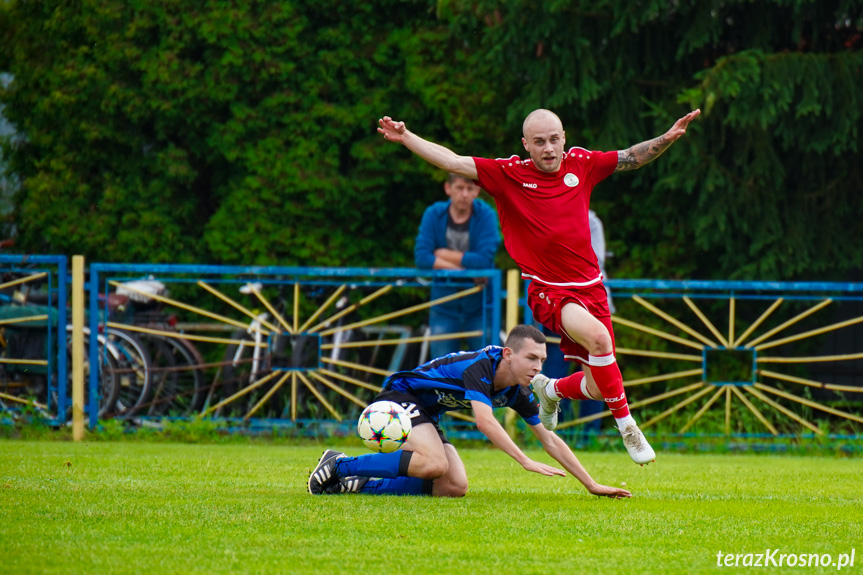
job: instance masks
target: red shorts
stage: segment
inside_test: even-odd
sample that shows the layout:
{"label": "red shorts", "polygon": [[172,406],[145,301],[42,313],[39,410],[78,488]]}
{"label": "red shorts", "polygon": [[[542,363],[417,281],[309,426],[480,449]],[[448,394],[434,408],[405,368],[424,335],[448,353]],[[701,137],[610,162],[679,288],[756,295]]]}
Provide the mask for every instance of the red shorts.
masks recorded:
{"label": "red shorts", "polygon": [[615,346],[614,337],[605,288],[602,281],[587,287],[579,288],[550,286],[533,280],[528,287],[528,296],[527,301],[535,319],[549,329],[561,336],[561,342],[560,347],[565,359],[589,365],[589,354],[585,348],[571,339],[562,326],[561,313],[565,303],[573,302],[587,310],[590,314],[605,325],[611,338],[613,350]]}

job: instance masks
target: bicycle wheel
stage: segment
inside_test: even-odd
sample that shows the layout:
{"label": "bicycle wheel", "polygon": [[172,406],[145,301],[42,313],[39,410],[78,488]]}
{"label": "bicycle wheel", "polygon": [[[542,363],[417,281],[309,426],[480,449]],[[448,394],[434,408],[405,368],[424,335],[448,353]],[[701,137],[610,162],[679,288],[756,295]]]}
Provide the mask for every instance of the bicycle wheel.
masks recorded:
{"label": "bicycle wheel", "polygon": [[151,391],[147,402],[138,406],[140,415],[152,416],[169,415],[169,404],[176,393],[177,384],[176,361],[172,352],[163,339],[155,336],[142,334],[138,336],[141,342],[146,346],[151,359]]}
{"label": "bicycle wheel", "polygon": [[191,340],[181,338],[167,338],[176,344],[175,357],[181,357],[184,361],[178,360],[178,365],[183,366],[182,371],[190,371],[194,376],[194,391],[192,395],[192,399],[189,403],[190,407],[190,413],[198,413],[204,408],[205,402],[212,385],[208,384],[207,378],[205,372],[205,362],[201,353]]}
{"label": "bicycle wheel", "polygon": [[[106,343],[103,337],[99,337],[98,356],[97,371],[97,419],[103,419],[110,418],[116,411],[116,405],[120,387],[117,372],[119,368],[118,359],[118,353],[114,346]],[[72,368],[73,362],[72,343],[70,339],[67,344],[67,358],[69,369],[67,375],[67,381],[64,391],[67,395],[66,421],[70,421],[72,417]],[[92,367],[90,362],[89,349],[89,335],[84,336],[84,410],[89,405],[90,389],[89,380]],[[54,401],[58,401],[55,396]]]}
{"label": "bicycle wheel", "polygon": [[119,387],[114,416],[127,418],[135,415],[139,408],[149,400],[152,378],[152,360],[146,347],[138,337],[124,331],[108,327],[106,331],[106,340],[117,348],[118,356],[118,367],[115,372],[118,378]]}
{"label": "bicycle wheel", "polygon": [[144,414],[154,416],[185,416],[199,411],[205,396],[204,374],[200,367],[202,363],[182,340],[168,337],[150,336],[144,339],[150,348],[152,360],[154,365],[150,400],[142,407]]}

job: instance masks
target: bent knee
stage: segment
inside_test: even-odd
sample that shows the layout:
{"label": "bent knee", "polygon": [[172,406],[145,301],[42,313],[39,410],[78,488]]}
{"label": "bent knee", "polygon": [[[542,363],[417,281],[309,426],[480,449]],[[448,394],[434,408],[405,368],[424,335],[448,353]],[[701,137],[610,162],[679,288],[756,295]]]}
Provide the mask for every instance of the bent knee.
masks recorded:
{"label": "bent knee", "polygon": [[464,497],[467,493],[468,489],[468,485],[467,480],[463,482],[455,482],[451,484],[449,491],[450,492],[448,496],[453,497]]}
{"label": "bent knee", "polygon": [[466,481],[448,481],[433,492],[435,496],[444,497],[451,497],[455,498],[460,497],[464,497],[467,493],[468,489],[468,485]]}
{"label": "bent knee", "polygon": [[422,465],[418,467],[413,475],[420,478],[430,480],[441,478],[448,472],[449,468],[448,462],[444,459],[442,460],[436,460],[424,461]]}
{"label": "bent knee", "polygon": [[594,333],[591,336],[587,342],[586,348],[591,355],[604,355],[613,352],[612,340],[607,331]]}

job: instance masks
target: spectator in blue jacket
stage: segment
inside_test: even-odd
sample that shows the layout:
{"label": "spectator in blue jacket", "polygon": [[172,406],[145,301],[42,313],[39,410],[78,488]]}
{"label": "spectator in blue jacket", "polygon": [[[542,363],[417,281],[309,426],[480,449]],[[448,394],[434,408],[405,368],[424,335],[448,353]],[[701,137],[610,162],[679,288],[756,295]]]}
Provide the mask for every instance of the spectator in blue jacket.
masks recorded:
{"label": "spectator in blue jacket", "polygon": [[[500,239],[498,219],[493,209],[486,203],[478,199],[480,189],[473,181],[451,173],[444,185],[444,189],[450,200],[433,203],[424,213],[415,245],[415,264],[418,268],[459,270],[468,269],[491,269],[494,265],[494,260]],[[483,292],[434,306],[430,310],[429,324],[432,335],[480,330],[485,328],[483,321],[483,298],[488,296]],[[459,349],[459,342],[448,340],[430,342],[430,357],[438,357]],[[449,286],[436,281],[431,287],[431,298],[435,299],[449,295],[466,288]],[[467,342],[467,349],[479,349],[488,343],[481,337],[472,337]]]}

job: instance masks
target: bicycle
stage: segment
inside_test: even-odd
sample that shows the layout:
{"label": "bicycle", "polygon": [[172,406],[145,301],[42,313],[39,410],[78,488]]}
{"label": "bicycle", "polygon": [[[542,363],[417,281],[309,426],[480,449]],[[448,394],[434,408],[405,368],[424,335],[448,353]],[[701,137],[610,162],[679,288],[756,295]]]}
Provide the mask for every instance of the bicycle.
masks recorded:
{"label": "bicycle", "polygon": [[[66,386],[58,386],[57,373],[50,359],[57,357],[57,342],[49,334],[58,327],[57,294],[40,292],[42,274],[27,274],[25,270],[4,273],[5,293],[0,294],[0,314],[4,317],[0,333],[0,396],[19,405],[26,404],[33,406],[45,417],[66,421],[71,418],[71,402],[66,401],[66,413],[51,413],[50,409],[60,405],[60,393],[65,393],[67,400],[71,395],[71,372],[67,374]],[[118,368],[120,353],[100,335],[101,344],[99,348],[99,417],[108,416],[117,400],[120,388],[114,373]],[[67,365],[72,363],[72,341],[68,337],[66,353]],[[85,359],[84,369],[87,374],[91,366]],[[91,335],[87,331],[84,336],[86,346]],[[6,411],[13,411],[4,403],[0,403]],[[67,334],[71,332],[71,325],[66,325]],[[85,388],[85,398],[89,390]]]}
{"label": "bicycle", "polygon": [[[157,417],[162,416],[187,416],[199,412],[204,404],[207,390],[203,369],[204,361],[199,351],[187,338],[169,336],[166,332],[175,332],[176,317],[164,314],[157,301],[145,295],[148,290],[161,294],[166,293],[164,285],[154,280],[136,280],[121,284],[113,294],[109,294],[109,312],[113,319],[125,318],[130,324],[149,331],[137,331],[135,336],[143,345],[147,353],[149,386],[131,413],[143,416]],[[128,332],[109,327],[109,331]],[[136,292],[123,288],[135,287]]]}

